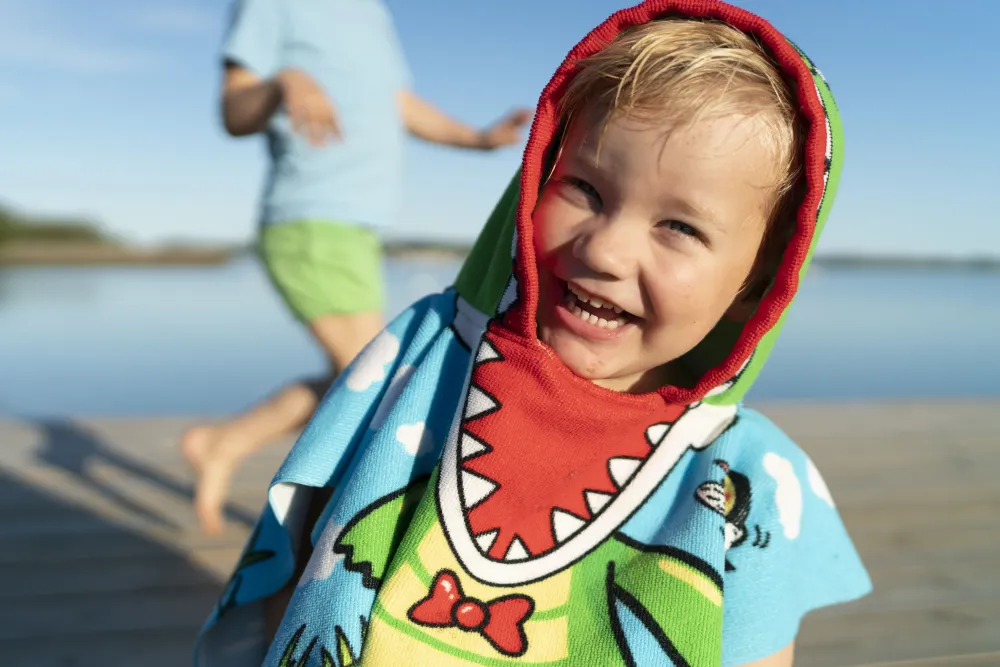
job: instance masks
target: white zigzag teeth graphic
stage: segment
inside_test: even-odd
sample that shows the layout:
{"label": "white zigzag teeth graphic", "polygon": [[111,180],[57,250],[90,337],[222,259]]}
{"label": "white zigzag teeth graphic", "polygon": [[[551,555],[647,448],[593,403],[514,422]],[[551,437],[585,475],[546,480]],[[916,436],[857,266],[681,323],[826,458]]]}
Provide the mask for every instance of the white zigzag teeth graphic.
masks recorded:
{"label": "white zigzag teeth graphic", "polygon": [[646,435],[649,444],[654,447],[660,444],[666,436],[670,428],[670,424],[664,423],[658,423],[647,428]]}
{"label": "white zigzag teeth graphic", "polygon": [[477,352],[476,363],[477,365],[492,361],[499,360],[503,358],[502,356],[490,342],[484,338],[481,343]]}
{"label": "white zigzag teeth graphic", "polygon": [[520,538],[515,537],[512,541],[505,556],[505,561],[514,561],[525,560],[531,557]]}
{"label": "white zigzag teeth graphic", "polygon": [[626,457],[617,457],[609,460],[608,464],[608,468],[613,481],[620,488],[624,487],[631,478],[642,463],[641,459]]}
{"label": "white zigzag teeth graphic", "polygon": [[498,307],[497,310],[497,314],[506,312],[517,299],[517,282],[515,277],[512,275]]}
{"label": "white zigzag teeth graphic", "polygon": [[474,385],[470,385],[464,416],[465,420],[472,420],[482,415],[497,409],[499,405],[495,400],[478,387]]}
{"label": "white zigzag teeth graphic", "polygon": [[559,508],[554,508],[552,512],[552,523],[554,536],[556,543],[561,543],[568,539],[587,523],[578,517]]}
{"label": "white zigzag teeth graphic", "polygon": [[[454,552],[471,576],[489,585],[500,586],[529,585],[572,565],[615,532],[656,489],[682,457],[707,446],[739,414],[737,405],[700,404],[691,406],[664,430],[664,424],[647,422],[639,437],[650,450],[648,457],[622,456],[605,461],[606,480],[618,488],[609,493],[613,487],[582,488],[573,493],[582,493],[587,510],[572,512],[554,503],[547,509],[552,547],[535,554],[529,552],[526,541],[517,534],[502,534],[504,529],[496,525],[474,534],[470,529],[469,512],[480,504],[486,502],[501,489],[498,482],[465,468],[462,462],[464,456],[487,455],[481,447],[493,451],[500,444],[465,438],[461,417],[454,424],[441,465],[437,496],[442,523]],[[502,409],[500,402],[485,389],[470,385],[462,415],[482,416],[484,412]],[[718,507],[724,498],[717,488],[702,488],[698,500]],[[453,502],[456,494],[462,501]],[[519,432],[511,437],[524,437]]]}
{"label": "white zigzag teeth graphic", "polygon": [[460,437],[460,458],[463,460],[469,459],[485,452],[492,451],[489,446],[470,434],[463,432]]}
{"label": "white zigzag teeth graphic", "polygon": [[588,507],[592,514],[595,515],[601,511],[615,496],[601,492],[589,490],[585,490],[585,499]]}
{"label": "white zigzag teeth graphic", "polygon": [[499,534],[499,529],[494,529],[474,537],[478,547],[483,554],[487,554],[494,543]]}
{"label": "white zigzag teeth graphic", "polygon": [[470,510],[481,503],[487,498],[498,488],[498,484],[491,480],[466,470],[462,470],[461,475],[462,495],[466,509]]}

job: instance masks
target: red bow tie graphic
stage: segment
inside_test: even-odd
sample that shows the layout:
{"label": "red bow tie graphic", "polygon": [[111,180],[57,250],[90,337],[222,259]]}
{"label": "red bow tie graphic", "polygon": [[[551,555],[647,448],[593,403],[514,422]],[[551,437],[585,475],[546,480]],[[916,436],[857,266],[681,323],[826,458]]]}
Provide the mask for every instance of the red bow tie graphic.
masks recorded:
{"label": "red bow tie graphic", "polygon": [[413,605],[408,612],[408,617],[417,624],[433,627],[456,627],[469,632],[478,632],[496,649],[503,654],[514,657],[523,655],[527,649],[527,640],[523,627],[525,620],[533,613],[534,603],[531,598],[523,595],[508,595],[486,602],[464,596],[456,575],[448,570],[442,570],[436,576],[427,596]]}

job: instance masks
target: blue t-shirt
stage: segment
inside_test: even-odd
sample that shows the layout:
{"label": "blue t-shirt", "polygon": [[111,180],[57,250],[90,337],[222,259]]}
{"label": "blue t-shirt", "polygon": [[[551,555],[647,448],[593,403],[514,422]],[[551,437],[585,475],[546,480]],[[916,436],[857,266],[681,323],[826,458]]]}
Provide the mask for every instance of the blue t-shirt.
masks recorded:
{"label": "blue t-shirt", "polygon": [[326,90],[338,113],[343,140],[317,149],[293,131],[284,110],[275,114],[266,130],[271,164],[261,204],[261,223],[268,224],[302,220],[348,222],[382,229],[393,224],[397,211],[405,133],[396,95],[409,84],[409,74],[390,14],[380,0],[237,0],[222,53],[224,60],[247,68],[262,77],[271,77],[284,68],[293,67],[307,72]]}

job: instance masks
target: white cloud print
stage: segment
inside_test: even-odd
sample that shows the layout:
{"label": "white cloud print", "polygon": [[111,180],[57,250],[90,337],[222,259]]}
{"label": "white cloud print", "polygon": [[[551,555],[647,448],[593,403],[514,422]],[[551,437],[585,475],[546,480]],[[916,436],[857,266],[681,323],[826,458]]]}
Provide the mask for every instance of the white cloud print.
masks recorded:
{"label": "white cloud print", "polygon": [[791,462],[773,453],[767,453],[763,460],[764,469],[776,481],[775,501],[785,537],[790,540],[797,539],[800,533],[803,507],[802,488]]}
{"label": "white cloud print", "polygon": [[430,452],[433,448],[433,434],[422,421],[414,424],[399,426],[396,432],[396,440],[402,444],[405,451],[412,456],[420,456]]}
{"label": "white cloud print", "polygon": [[337,554],[332,550],[345,526],[328,523],[321,534],[297,587],[301,587],[313,581],[323,581],[330,577],[337,564],[344,559],[343,555]]}
{"label": "white cloud print", "polygon": [[398,400],[403,390],[407,385],[416,370],[414,366],[408,365],[404,365],[399,367],[391,380],[371,421],[369,428],[373,430],[379,429],[383,424]]}
{"label": "white cloud print", "polygon": [[349,389],[358,392],[364,392],[376,383],[385,379],[387,367],[394,361],[400,350],[400,344],[398,338],[389,331],[383,331],[368,346],[352,366],[346,384]]}
{"label": "white cloud print", "polygon": [[811,489],[815,494],[832,508],[836,506],[829,489],[821,474],[811,459],[807,461],[807,474]]}

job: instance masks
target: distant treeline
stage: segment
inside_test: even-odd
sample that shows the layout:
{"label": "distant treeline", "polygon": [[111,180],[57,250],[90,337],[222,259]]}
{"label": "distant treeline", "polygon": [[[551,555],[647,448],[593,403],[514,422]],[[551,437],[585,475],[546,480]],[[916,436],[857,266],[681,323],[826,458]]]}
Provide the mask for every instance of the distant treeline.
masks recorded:
{"label": "distant treeline", "polygon": [[114,240],[103,233],[97,225],[88,220],[58,219],[48,219],[26,216],[0,204],[0,244],[12,242],[39,242],[94,243],[113,244]]}
{"label": "distant treeline", "polygon": [[390,256],[396,256],[409,254],[446,255],[460,257],[466,256],[472,248],[471,243],[458,241],[388,239],[382,243],[386,254]]}
{"label": "distant treeline", "polygon": [[[1000,271],[1000,257],[927,257],[882,255],[824,254],[814,258],[813,265],[822,268],[960,268],[972,270]],[[446,255],[461,258],[466,256],[471,249],[471,243],[418,240],[403,240],[395,239],[384,242],[385,251],[388,256],[419,255]]]}
{"label": "distant treeline", "polygon": [[[30,217],[0,203],[0,246],[7,245],[9,251],[24,245],[37,247],[58,246],[65,248],[102,246],[117,254],[136,254],[136,261],[141,262],[151,251],[132,252],[127,243],[122,242],[102,231],[99,225],[87,219]],[[825,254],[815,257],[813,264],[820,268],[960,268],[972,270],[1000,271],[1000,257],[920,257],[895,255]],[[472,242],[453,240],[411,239],[390,238],[384,241],[385,254],[390,257],[423,256],[434,258],[464,258],[471,249]],[[250,251],[250,247],[228,246],[207,246],[195,243],[164,244],[161,250],[169,257],[181,257],[177,253],[193,253],[199,256],[209,253],[213,256],[231,256]]]}
{"label": "distant treeline", "polygon": [[1000,270],[1000,257],[929,257],[911,256],[827,254],[815,257],[813,264],[818,267],[835,268],[909,268],[913,269],[958,268],[981,271],[986,270],[993,271]]}

